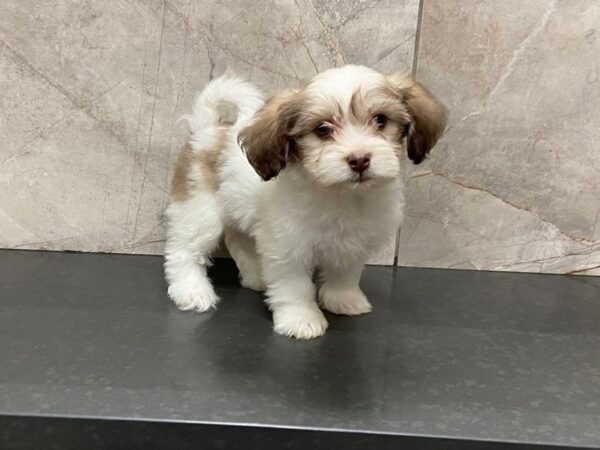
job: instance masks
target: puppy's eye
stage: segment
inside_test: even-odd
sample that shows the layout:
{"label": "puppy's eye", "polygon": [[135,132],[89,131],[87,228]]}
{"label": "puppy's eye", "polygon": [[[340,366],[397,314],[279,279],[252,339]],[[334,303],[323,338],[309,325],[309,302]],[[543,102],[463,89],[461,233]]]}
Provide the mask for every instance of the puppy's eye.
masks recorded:
{"label": "puppy's eye", "polygon": [[323,139],[329,138],[333,133],[333,129],[325,123],[321,123],[314,129],[314,133],[320,138]]}
{"label": "puppy's eye", "polygon": [[383,114],[378,114],[373,117],[373,123],[377,129],[383,129],[387,123],[388,118]]}

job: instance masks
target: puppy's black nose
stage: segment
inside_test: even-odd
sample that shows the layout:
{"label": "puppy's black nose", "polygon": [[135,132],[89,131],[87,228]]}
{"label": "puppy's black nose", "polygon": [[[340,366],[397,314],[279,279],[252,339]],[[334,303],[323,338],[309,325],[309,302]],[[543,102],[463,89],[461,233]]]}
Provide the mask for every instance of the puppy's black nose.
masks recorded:
{"label": "puppy's black nose", "polygon": [[348,156],[347,160],[350,167],[354,172],[361,174],[367,170],[370,164],[370,154],[363,154],[353,153]]}

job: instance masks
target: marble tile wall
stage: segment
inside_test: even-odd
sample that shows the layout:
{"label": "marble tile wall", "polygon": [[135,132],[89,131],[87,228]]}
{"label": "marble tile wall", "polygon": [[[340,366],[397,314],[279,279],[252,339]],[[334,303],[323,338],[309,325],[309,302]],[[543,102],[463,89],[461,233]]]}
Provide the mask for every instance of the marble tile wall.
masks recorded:
{"label": "marble tile wall", "polygon": [[[174,122],[188,110],[195,93],[210,79],[229,70],[253,80],[270,93],[283,86],[299,85],[318,71],[346,63],[361,63],[383,70],[412,66],[415,41],[419,35],[418,77],[450,106],[450,129],[428,162],[410,169],[408,217],[400,235],[399,265],[600,274],[600,185],[600,126],[599,77],[600,46],[596,32],[600,11],[594,0],[508,2],[469,0],[456,4],[439,0],[423,0],[422,21],[418,22],[419,0],[354,0],[340,1],[310,0],[127,0],[38,2],[31,0],[6,0],[0,4],[0,247],[135,253],[162,253],[164,235],[162,219],[173,162],[186,136],[185,126]],[[394,260],[392,244],[372,262],[390,264]]]}
{"label": "marble tile wall", "polygon": [[400,265],[559,273],[600,274],[600,3],[595,0],[538,0],[520,1],[468,0],[458,3],[441,0],[424,0],[416,75],[444,100],[451,110],[449,130],[425,166],[414,168],[409,183],[408,216],[401,233],[399,260]]}
{"label": "marble tile wall", "polygon": [[[152,0],[58,1],[4,0],[0,5],[0,247],[138,253],[162,253],[164,237],[162,214],[168,199],[168,184],[173,163],[187,133],[184,124],[175,125],[176,119],[189,110],[195,94],[208,80],[229,70],[249,78],[270,94],[280,87],[298,85],[326,67],[360,62],[383,70],[412,66],[419,0],[381,1],[269,0],[247,1]],[[394,248],[392,244],[372,262],[392,264]]]}

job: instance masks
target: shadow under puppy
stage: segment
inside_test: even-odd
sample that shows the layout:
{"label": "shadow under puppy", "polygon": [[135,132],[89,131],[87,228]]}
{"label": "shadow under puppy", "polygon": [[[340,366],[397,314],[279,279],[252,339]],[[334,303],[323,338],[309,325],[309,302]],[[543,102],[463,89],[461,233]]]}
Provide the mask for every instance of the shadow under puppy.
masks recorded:
{"label": "shadow under puppy", "polygon": [[[201,312],[215,306],[218,300],[205,270],[222,236],[239,269],[243,286],[266,292],[266,301],[273,314],[274,330],[282,335],[307,339],[322,335],[329,325],[319,306],[335,314],[357,315],[370,312],[372,307],[358,285],[366,259],[389,241],[401,223],[404,206],[404,167],[408,158],[419,164],[443,134],[448,114],[443,105],[419,83],[404,75],[384,75],[365,67],[350,65],[321,72],[304,88],[283,91],[265,103],[261,94],[254,86],[236,78],[222,77],[209,83],[197,99],[192,114],[186,116],[192,133],[189,143],[180,153],[172,184],[172,200],[167,210],[167,241],[165,253],[165,269],[169,295],[179,308]],[[237,108],[237,118],[231,123],[226,123],[222,110],[227,105]],[[317,293],[311,276],[317,266],[321,270],[322,284]]]}

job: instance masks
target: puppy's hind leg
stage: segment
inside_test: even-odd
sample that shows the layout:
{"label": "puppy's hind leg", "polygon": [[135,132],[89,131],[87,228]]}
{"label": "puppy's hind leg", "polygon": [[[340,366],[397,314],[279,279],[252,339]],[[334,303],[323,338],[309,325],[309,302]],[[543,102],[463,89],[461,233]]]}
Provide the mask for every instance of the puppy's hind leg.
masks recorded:
{"label": "puppy's hind leg", "polygon": [[240,281],[242,286],[257,291],[263,291],[266,289],[261,272],[260,259],[256,249],[256,245],[253,238],[243,233],[236,230],[229,229],[225,231],[225,243],[239,270],[240,274]]}
{"label": "puppy's hind leg", "polygon": [[331,262],[323,264],[322,271],[322,277],[324,282],[319,291],[319,302],[322,307],[332,313],[346,315],[356,315],[365,314],[371,312],[372,307],[366,296],[359,287],[359,282],[364,266],[363,261],[345,261],[342,263],[334,264]]}
{"label": "puppy's hind leg", "polygon": [[207,267],[212,253],[218,245],[223,229],[221,209],[214,194],[206,192],[202,192],[186,200],[174,202],[167,208],[166,215],[168,223],[164,265],[166,278],[169,285],[168,294],[178,307],[183,310],[205,311],[215,306],[218,300],[207,274]]}

